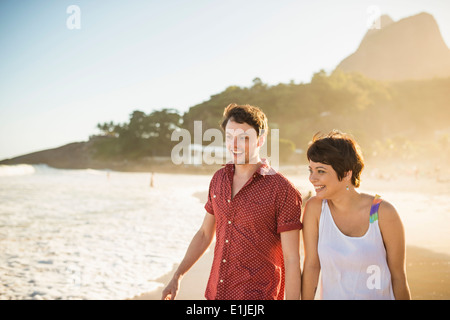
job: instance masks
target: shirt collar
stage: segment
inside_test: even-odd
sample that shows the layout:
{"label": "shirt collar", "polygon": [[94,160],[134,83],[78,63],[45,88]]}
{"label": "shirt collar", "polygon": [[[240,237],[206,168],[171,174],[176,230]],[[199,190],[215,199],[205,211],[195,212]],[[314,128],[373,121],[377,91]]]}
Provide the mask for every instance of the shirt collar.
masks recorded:
{"label": "shirt collar", "polygon": [[[270,165],[268,160],[266,158],[262,158],[261,161],[261,166],[254,172],[262,176],[271,175],[275,174],[276,172]],[[235,168],[235,164],[230,161],[224,165],[227,172],[234,172]]]}

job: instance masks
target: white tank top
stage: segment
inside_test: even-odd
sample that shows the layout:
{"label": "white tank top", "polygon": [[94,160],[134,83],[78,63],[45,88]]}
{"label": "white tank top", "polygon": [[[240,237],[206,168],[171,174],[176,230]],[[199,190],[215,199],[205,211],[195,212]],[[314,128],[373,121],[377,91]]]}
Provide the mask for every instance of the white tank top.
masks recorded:
{"label": "white tank top", "polygon": [[370,222],[368,231],[362,237],[350,237],[345,235],[339,230],[332,217],[327,201],[323,199],[319,227],[318,253],[321,267],[320,288],[320,299],[340,299],[344,300],[355,299],[362,299],[366,300],[375,299],[394,299],[391,282],[391,277],[386,258],[386,252],[378,222],[378,208],[381,200],[377,194],[368,217]]}

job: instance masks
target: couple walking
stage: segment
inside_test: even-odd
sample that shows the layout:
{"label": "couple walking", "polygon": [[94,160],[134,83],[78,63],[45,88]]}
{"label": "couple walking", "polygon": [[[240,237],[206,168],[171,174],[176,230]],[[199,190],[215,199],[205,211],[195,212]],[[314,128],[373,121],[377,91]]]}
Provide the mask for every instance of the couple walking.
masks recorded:
{"label": "couple walking", "polygon": [[[317,195],[307,201],[301,223],[302,198],[299,192],[290,181],[270,167],[266,160],[259,157],[259,149],[263,145],[268,127],[267,117],[259,108],[248,105],[229,104],[225,109],[221,126],[226,134],[226,146],[233,159],[213,175],[210,184],[204,221],[192,240],[182,261],[162,294],[162,299],[175,299],[182,277],[206,251],[216,235],[213,263],[205,294],[207,300],[258,300],[313,299],[320,284],[321,299],[409,299],[410,295],[405,272],[405,243],[403,227],[395,208],[378,197],[357,192],[361,172],[364,166],[362,155],[357,143],[348,135],[335,131],[325,136],[315,136],[307,151],[310,173],[310,181],[314,186]],[[303,233],[305,256],[302,274],[300,263],[300,229]]]}

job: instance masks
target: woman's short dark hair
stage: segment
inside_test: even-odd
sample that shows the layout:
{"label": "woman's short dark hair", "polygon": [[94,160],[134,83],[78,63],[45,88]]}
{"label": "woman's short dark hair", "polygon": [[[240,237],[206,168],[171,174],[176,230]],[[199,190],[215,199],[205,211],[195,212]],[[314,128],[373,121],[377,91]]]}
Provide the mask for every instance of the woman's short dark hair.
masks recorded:
{"label": "woman's short dark hair", "polygon": [[258,137],[267,133],[268,127],[268,121],[266,116],[260,108],[246,104],[247,105],[239,105],[232,103],[227,106],[224,111],[221,126],[224,131],[227,124],[230,119],[238,123],[246,123],[253,127],[256,132]]}
{"label": "woman's short dark hair", "polygon": [[307,150],[307,159],[315,162],[319,162],[324,164],[331,165],[336,172],[339,180],[341,181],[347,172],[351,170],[352,172],[351,183],[356,187],[360,187],[360,176],[364,166],[364,161],[360,147],[354,139],[349,134],[343,133],[338,130],[332,130],[328,135],[323,135],[319,133],[315,134],[312,141]]}

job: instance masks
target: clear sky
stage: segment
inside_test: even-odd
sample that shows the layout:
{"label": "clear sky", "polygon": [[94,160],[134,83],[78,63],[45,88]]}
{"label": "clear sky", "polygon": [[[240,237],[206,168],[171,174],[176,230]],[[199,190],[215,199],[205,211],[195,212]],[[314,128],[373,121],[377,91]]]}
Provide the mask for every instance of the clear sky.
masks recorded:
{"label": "clear sky", "polygon": [[[428,12],[434,16],[446,43],[450,48],[450,0],[321,0],[317,1],[281,0],[102,0],[1,0],[0,5],[0,160],[77,141],[87,141],[90,135],[98,133],[95,125],[100,122],[126,122],[134,109],[149,112],[164,108],[176,108],[182,112],[220,92],[230,85],[251,86],[253,78],[258,77],[268,84],[309,82],[313,74],[321,69],[331,71],[343,59],[356,50],[376,12],[367,9],[374,5],[381,14],[389,14],[395,21],[422,12]],[[80,29],[69,29],[66,22],[74,14],[65,12],[71,4],[80,7]]]}

